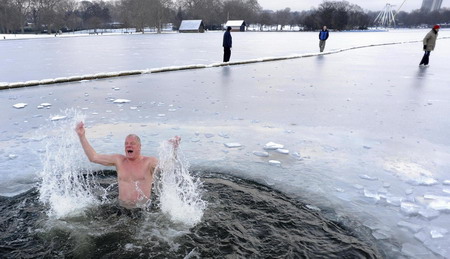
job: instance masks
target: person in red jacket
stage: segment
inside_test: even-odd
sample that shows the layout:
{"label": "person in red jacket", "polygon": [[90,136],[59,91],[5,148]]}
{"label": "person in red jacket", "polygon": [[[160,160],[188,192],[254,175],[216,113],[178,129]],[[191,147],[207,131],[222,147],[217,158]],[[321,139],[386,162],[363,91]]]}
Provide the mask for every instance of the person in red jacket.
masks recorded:
{"label": "person in red jacket", "polygon": [[431,31],[427,33],[424,39],[423,40],[423,45],[424,55],[419,65],[420,66],[425,65],[423,66],[427,66],[429,62],[429,58],[431,51],[433,51],[435,47],[438,34],[440,27],[439,25],[434,25]]}

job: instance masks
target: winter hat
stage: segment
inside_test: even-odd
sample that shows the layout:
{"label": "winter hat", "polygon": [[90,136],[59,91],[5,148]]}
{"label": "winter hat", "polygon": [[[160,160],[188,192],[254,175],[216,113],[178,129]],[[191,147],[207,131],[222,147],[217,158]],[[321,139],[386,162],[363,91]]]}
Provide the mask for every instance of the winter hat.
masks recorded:
{"label": "winter hat", "polygon": [[440,25],[435,25],[434,24],[433,29],[440,29]]}

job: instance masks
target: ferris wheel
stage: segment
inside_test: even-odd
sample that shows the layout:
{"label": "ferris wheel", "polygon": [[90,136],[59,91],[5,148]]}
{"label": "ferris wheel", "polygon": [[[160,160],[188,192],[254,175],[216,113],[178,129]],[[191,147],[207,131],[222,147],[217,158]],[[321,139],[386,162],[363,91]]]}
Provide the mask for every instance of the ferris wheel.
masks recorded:
{"label": "ferris wheel", "polygon": [[384,8],[378,15],[375,19],[374,23],[383,27],[395,27],[395,16],[397,15],[401,8],[407,0],[404,0],[403,2],[397,10],[395,13],[393,7],[396,5],[392,5],[388,3],[387,3]]}

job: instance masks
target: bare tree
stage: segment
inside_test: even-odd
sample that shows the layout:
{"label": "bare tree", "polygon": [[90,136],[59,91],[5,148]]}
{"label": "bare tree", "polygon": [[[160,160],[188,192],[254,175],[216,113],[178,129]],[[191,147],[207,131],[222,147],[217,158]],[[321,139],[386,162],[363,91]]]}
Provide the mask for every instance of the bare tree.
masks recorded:
{"label": "bare tree", "polygon": [[279,29],[283,30],[283,28],[286,24],[287,26],[291,20],[291,13],[290,8],[284,8],[286,9],[276,11],[275,16],[275,20],[278,26],[277,27],[277,31],[279,25],[281,28]]}
{"label": "bare tree", "polygon": [[274,14],[273,11],[262,11],[260,14],[258,21],[260,22],[258,23],[262,25],[261,26],[260,30],[262,30],[262,26],[264,25],[271,26],[274,24],[275,24]]}
{"label": "bare tree", "polygon": [[210,29],[216,25],[220,25],[225,19],[222,14],[223,4],[223,0],[180,0],[179,3],[180,7],[184,10],[188,19],[199,19],[203,20],[207,27],[211,28]]}
{"label": "bare tree", "polygon": [[238,19],[245,20],[249,23],[256,22],[260,12],[261,8],[257,0],[228,0],[224,2],[223,11],[223,15],[225,20],[232,19]]}
{"label": "bare tree", "polygon": [[31,7],[31,1],[29,0],[12,0],[12,4],[15,10],[15,17],[10,17],[16,21],[16,23],[13,27],[20,28],[22,34],[23,32],[24,34],[24,27],[26,23],[26,19],[27,15],[28,14]]}
{"label": "bare tree", "polygon": [[78,29],[83,27],[82,24],[82,20],[80,16],[78,14],[79,3],[75,0],[67,0],[61,5],[60,10],[62,12],[64,12],[64,17],[65,25],[68,29],[72,30],[72,32]]}

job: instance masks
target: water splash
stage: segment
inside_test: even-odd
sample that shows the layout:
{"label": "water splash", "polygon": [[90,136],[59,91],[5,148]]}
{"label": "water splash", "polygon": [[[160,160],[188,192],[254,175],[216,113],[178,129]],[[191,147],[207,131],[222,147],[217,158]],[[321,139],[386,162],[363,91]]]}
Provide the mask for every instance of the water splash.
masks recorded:
{"label": "water splash", "polygon": [[42,159],[43,168],[39,175],[41,179],[39,190],[40,195],[39,200],[50,207],[48,213],[49,217],[61,218],[69,216],[77,216],[83,213],[85,208],[99,203],[100,202],[93,193],[93,187],[97,185],[94,181],[92,171],[86,163],[86,158],[83,152],[80,152],[80,146],[78,138],[74,130],[76,123],[84,120],[85,116],[74,109],[67,109],[61,112],[67,118],[63,120],[52,121],[51,129],[46,129],[45,136],[46,147]]}
{"label": "water splash", "polygon": [[155,179],[155,191],[160,200],[160,207],[163,212],[168,214],[172,220],[193,226],[201,221],[205,209],[207,205],[206,201],[202,200],[202,182],[189,173],[189,165],[179,147],[175,150],[172,144],[167,141],[161,144],[159,151],[159,157],[160,161],[156,170],[157,174]]}

